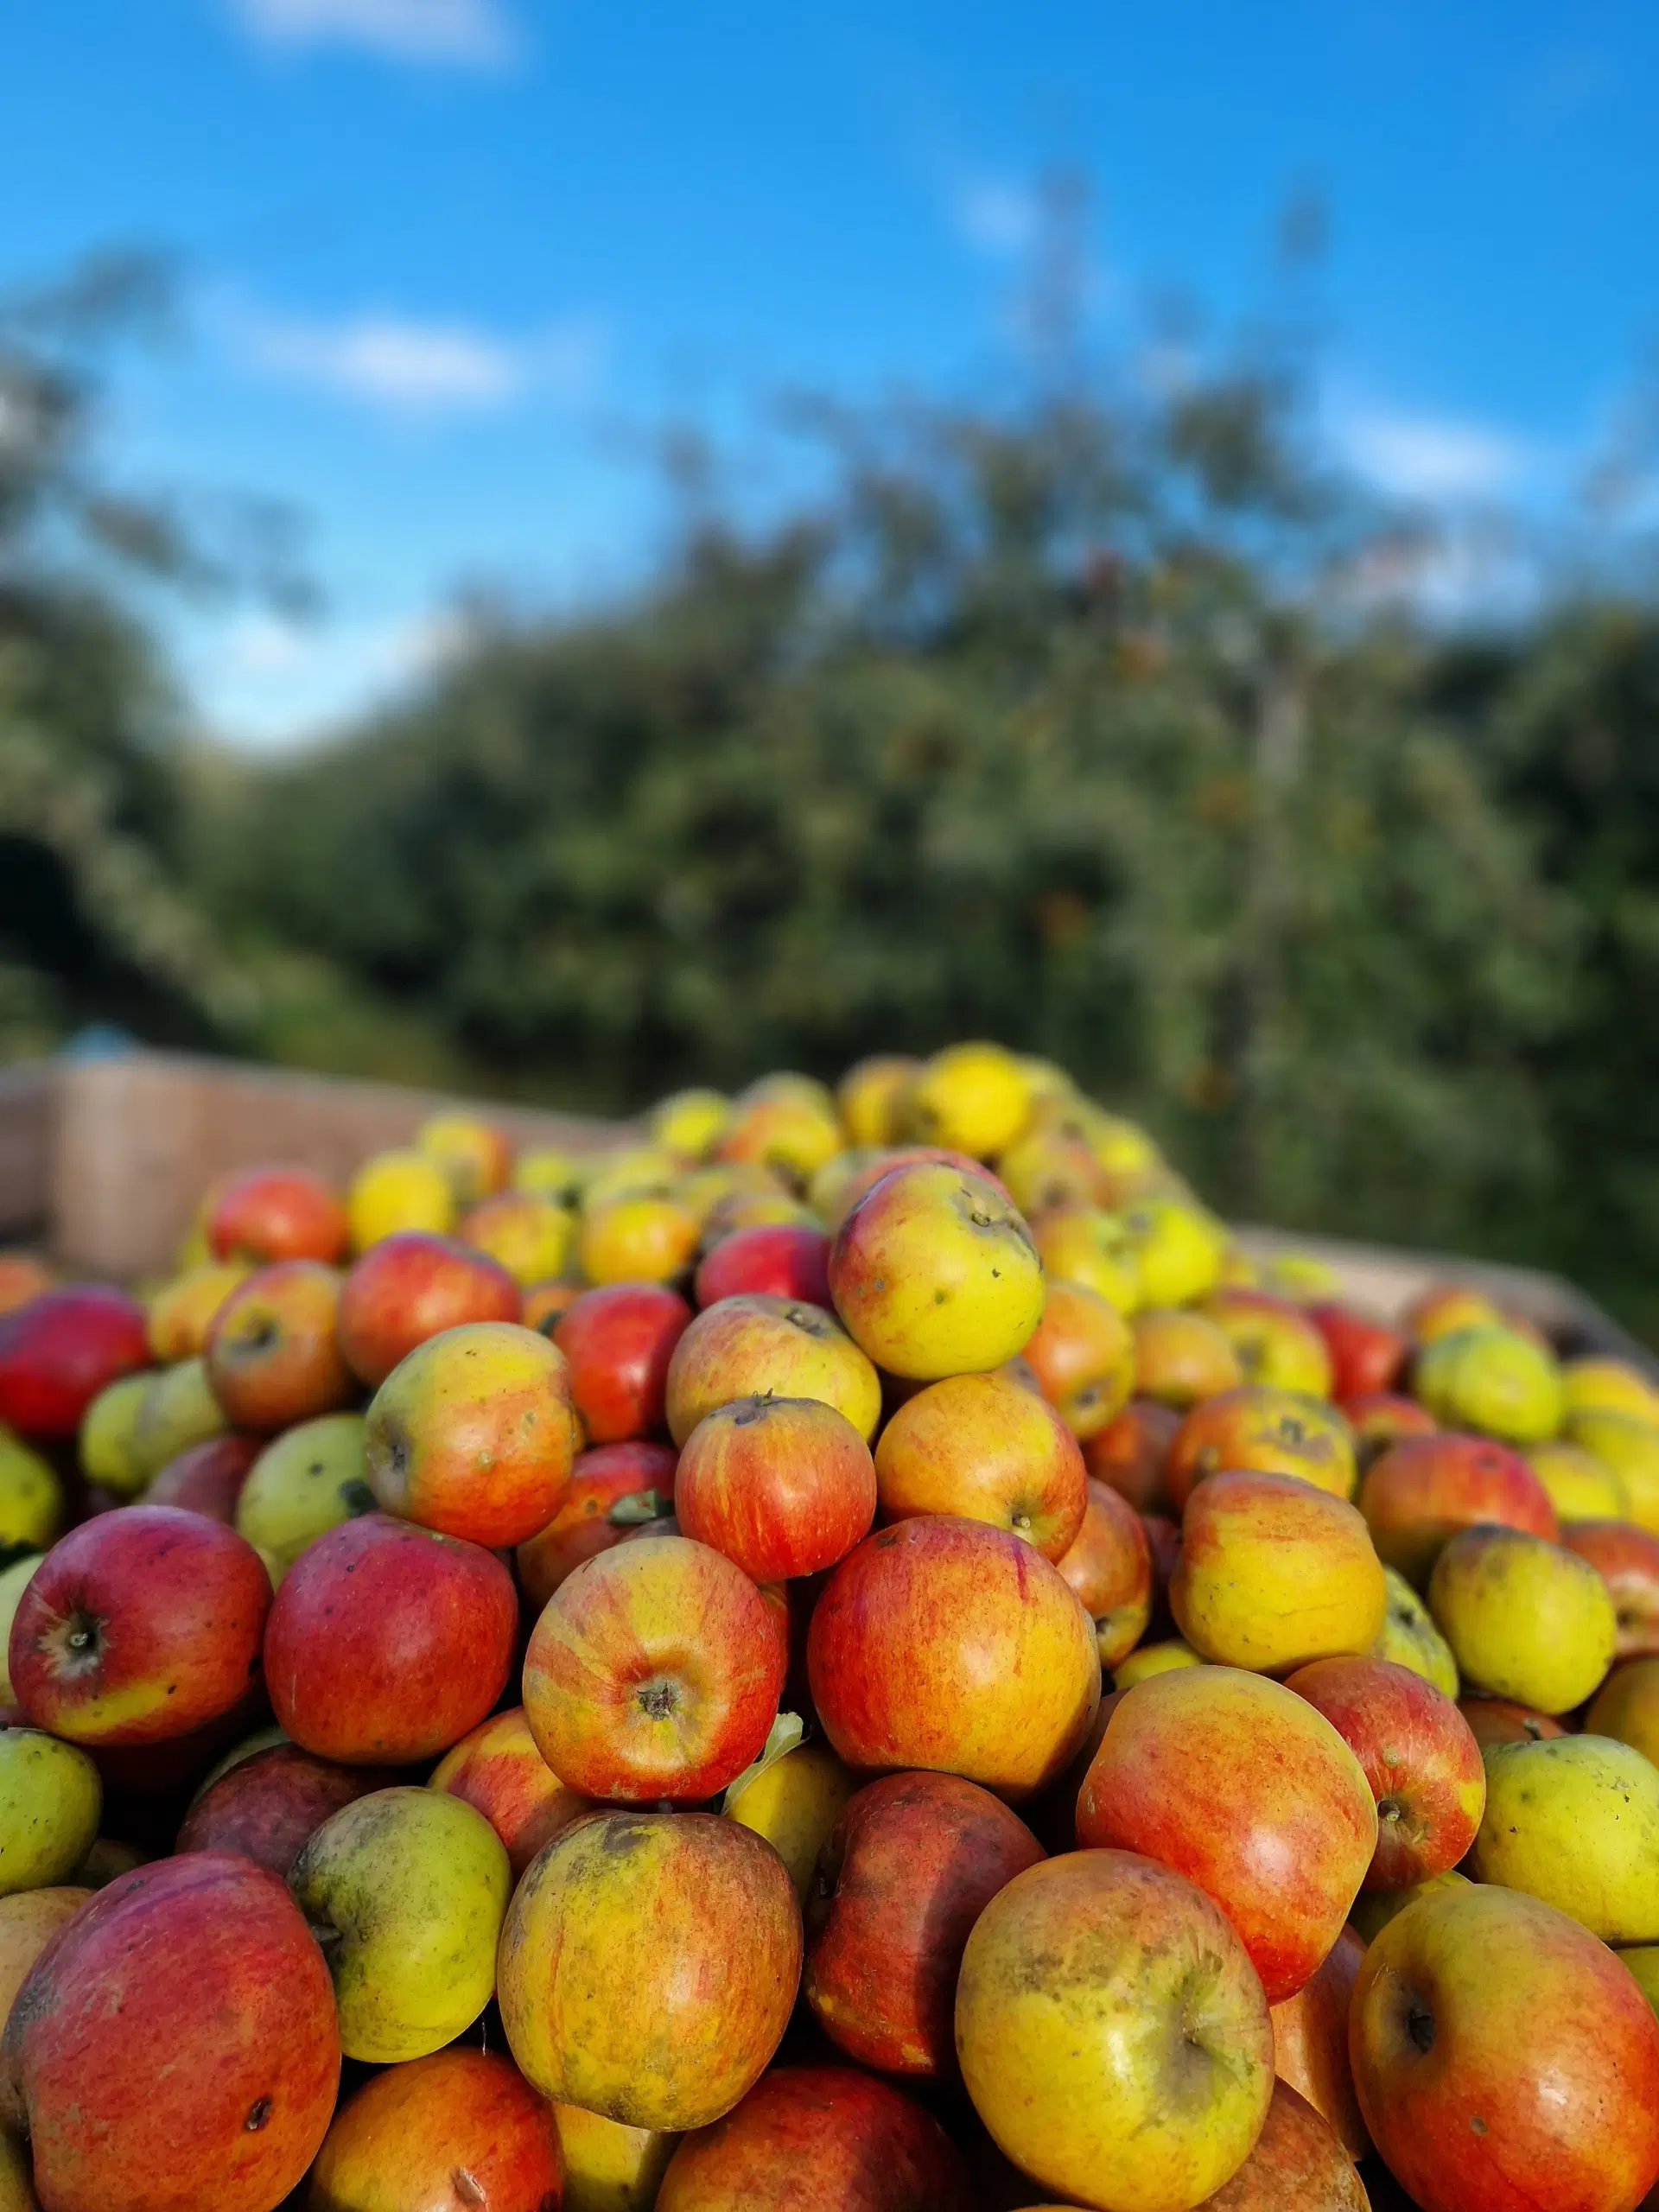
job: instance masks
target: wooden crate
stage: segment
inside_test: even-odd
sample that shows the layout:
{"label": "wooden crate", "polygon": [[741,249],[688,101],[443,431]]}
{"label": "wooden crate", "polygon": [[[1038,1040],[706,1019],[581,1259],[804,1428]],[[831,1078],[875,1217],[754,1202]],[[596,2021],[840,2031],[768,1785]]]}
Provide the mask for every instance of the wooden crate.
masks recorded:
{"label": "wooden crate", "polygon": [[[407,1141],[428,1115],[459,1101],[401,1088],[144,1051],[103,1060],[53,1062],[0,1072],[0,1241],[38,1240],[67,1267],[111,1279],[130,1279],[165,1269],[206,1185],[222,1173],[276,1159],[308,1165],[341,1185],[368,1154]],[[1296,1236],[1252,1226],[1237,1232],[1246,1249],[1264,1257],[1287,1249],[1325,1259],[1338,1274],[1345,1294],[1392,1319],[1433,1283],[1451,1278],[1486,1287],[1505,1305],[1535,1319],[1567,1349],[1615,1352],[1659,1376],[1659,1361],[1567,1281],[1551,1274],[1441,1255]],[[490,1105],[484,1109],[520,1145],[535,1142],[588,1151],[633,1134],[627,1126],[531,1109]]]}

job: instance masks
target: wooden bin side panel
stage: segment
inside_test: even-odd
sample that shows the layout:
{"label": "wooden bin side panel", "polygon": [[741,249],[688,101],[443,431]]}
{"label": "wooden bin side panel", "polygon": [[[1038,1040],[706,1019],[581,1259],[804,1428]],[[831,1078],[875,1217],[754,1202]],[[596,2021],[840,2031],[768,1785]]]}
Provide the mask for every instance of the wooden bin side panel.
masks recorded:
{"label": "wooden bin side panel", "polygon": [[54,1138],[55,1076],[37,1065],[0,1071],[0,1238],[37,1231],[48,1224],[51,1204],[51,1159]]}
{"label": "wooden bin side panel", "polygon": [[[467,1103],[393,1087],[158,1054],[137,1053],[106,1061],[67,1066],[60,1072],[51,1181],[52,1245],[65,1264],[115,1278],[132,1278],[167,1268],[207,1186],[223,1175],[270,1160],[308,1166],[342,1186],[372,1153],[406,1143],[432,1112]],[[621,1133],[615,1126],[581,1117],[490,1105],[475,1108],[505,1128],[516,1144],[543,1143],[587,1151]]]}

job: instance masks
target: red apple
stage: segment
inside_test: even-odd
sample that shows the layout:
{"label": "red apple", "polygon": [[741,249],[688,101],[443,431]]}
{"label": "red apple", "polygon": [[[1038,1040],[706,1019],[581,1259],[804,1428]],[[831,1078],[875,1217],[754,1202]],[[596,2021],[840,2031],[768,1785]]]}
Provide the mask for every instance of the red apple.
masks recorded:
{"label": "red apple", "polygon": [[344,1254],[347,1236],[346,1211],[340,1197],[322,1179],[303,1167],[270,1166],[246,1170],[219,1188],[207,1216],[206,1232],[210,1249],[219,1258],[245,1257],[263,1264],[300,1258],[333,1263]]}
{"label": "red apple", "polygon": [[1416,1400],[1392,1392],[1369,1392],[1340,1400],[1339,1408],[1354,1433],[1357,1456],[1362,1471],[1383,1450],[1401,1438],[1438,1433],[1439,1425],[1432,1414]]}
{"label": "red apple", "polygon": [[347,1366],[371,1389],[377,1388],[415,1346],[447,1329],[467,1323],[520,1320],[522,1293],[507,1270],[486,1255],[454,1237],[423,1231],[404,1231],[382,1238],[355,1261],[345,1277],[339,1304],[337,1336]]}
{"label": "red apple", "polygon": [[1166,1511],[1170,1503],[1165,1485],[1164,1470],[1168,1446],[1182,1421],[1179,1409],[1147,1398],[1134,1398],[1106,1428],[1084,1441],[1084,1459],[1089,1474],[1114,1488],[1140,1512]]}
{"label": "red apple", "polygon": [[1617,1656],[1619,1659],[1659,1655],[1659,1534],[1630,1522],[1602,1520],[1564,1523],[1560,1541],[1595,1567],[1606,1583],[1614,1601],[1618,1626]]}
{"label": "red apple", "polygon": [[369,1487],[382,1509],[448,1535],[493,1548],[530,1541],[551,1519],[563,1498],[575,1453],[568,1363],[555,1343],[514,1320],[463,1324],[428,1339],[410,1352],[383,1382],[370,1406],[363,1430],[363,1466]]}
{"label": "red apple", "polygon": [[721,1238],[705,1255],[696,1269],[692,1293],[700,1309],[728,1296],[749,1293],[767,1294],[828,1306],[830,1301],[827,1265],[831,1239],[819,1229],[799,1224],[776,1222],[739,1229]]}
{"label": "red apple", "polygon": [[1141,1681],[1121,1696],[1078,1796],[1077,1830],[1079,1844],[1142,1853],[1185,1876],[1215,1899],[1239,1931],[1272,2005],[1291,1996],[1310,1979],[1336,1942],[1374,1854],[1377,1827],[1376,1808],[1364,1773],[1342,1737],[1313,1707],[1277,1682],[1231,1669],[1206,1667],[1171,1671]]}
{"label": "red apple", "polygon": [[739,1400],[704,1416],[682,1449],[673,1491],[675,1516],[683,1535],[721,1552],[758,1583],[773,1582],[820,1572],[836,1564],[868,1533],[875,1515],[877,1474],[865,1440],[842,1414],[818,1401],[769,1397]]}
{"label": "red apple", "polygon": [[1276,2082],[1267,2120],[1253,2150],[1229,2181],[1204,2202],[1199,2212],[1371,2212],[1371,2201],[1342,2141],[1318,2111],[1281,2078]]}
{"label": "red apple", "polygon": [[648,1536],[601,1554],[574,1570],[550,1598],[531,1633],[524,1666],[524,1701],[531,1732],[546,1762],[564,1782],[588,1796],[613,1801],[696,1802],[722,1789],[760,1754],[777,1713],[787,1664],[787,1633],[752,1580],[722,1554],[682,1535]]}
{"label": "red apple", "polygon": [[1057,1568],[1021,1538],[980,1522],[928,1515],[875,1532],[836,1568],[814,1608],[808,1634],[808,1670],[813,1701],[836,1754],[849,1766],[872,1770],[909,1768],[957,1773],[1016,1802],[1061,1775],[1090,1729],[1101,1692],[1094,1624]]}
{"label": "red apple", "polygon": [[1410,1348],[1408,1338],[1389,1325],[1356,1307],[1337,1301],[1320,1301],[1306,1309],[1309,1317],[1324,1338],[1331,1357],[1332,1373],[1332,1395],[1338,1400],[1391,1391],[1403,1368]]}
{"label": "red apple", "polygon": [[1364,2157],[1370,2146],[1354,2089],[1348,2039],[1348,2023],[1352,1992],[1367,1944],[1351,1925],[1344,1926],[1324,1962],[1298,1993],[1271,2008],[1277,2075],[1321,2115],[1353,2160]]}
{"label": "red apple", "polygon": [[507,1852],[513,1879],[518,1880],[543,1847],[573,1821],[592,1809],[591,1802],[568,1786],[550,1770],[537,1747],[522,1706],[492,1715],[452,1748],[435,1769],[427,1786],[461,1798],[489,1821]]}
{"label": "red apple", "polygon": [[1460,1529],[1482,1523],[1517,1529],[1554,1542],[1559,1534],[1557,1518],[1542,1484],[1523,1458],[1506,1446],[1484,1438],[1449,1432],[1400,1440],[1373,1461],[1363,1478],[1357,1501],[1382,1560],[1423,1588],[1442,1548]]}
{"label": "red apple", "polygon": [[1558,1719],[1518,1703],[1506,1699],[1475,1697],[1459,1700],[1459,1710],[1483,1752],[1495,1745],[1542,1740],[1560,1737],[1567,1732]]}
{"label": "red apple", "polygon": [[248,1429],[273,1432],[346,1404],[353,1394],[353,1379],[342,1361],[335,1338],[341,1279],[334,1268],[319,1262],[293,1259],[257,1269],[220,1306],[210,1328],[205,1357],[210,1386],[232,1425]]}
{"label": "red apple", "polygon": [[251,1468],[268,1440],[231,1431],[189,1447],[171,1461],[154,1478],[143,1495],[145,1504],[176,1506],[232,1526],[237,1501]]}
{"label": "red apple", "polygon": [[270,1581],[257,1552],[232,1530],[202,1516],[165,1506],[138,1505],[87,1522],[61,1540],[38,1566],[19,1602],[11,1626],[8,1665],[14,1694],[35,1725],[84,1745],[138,1745],[183,1737],[227,1713],[247,1693],[259,1669],[262,1637],[270,1602]]}
{"label": "red apple", "polygon": [[307,1840],[325,1821],[342,1806],[386,1784],[385,1771],[343,1766],[317,1757],[292,1744],[278,1744],[239,1761],[210,1783],[194,1802],[179,1832],[175,1851],[231,1853],[249,1859],[285,1881]]}
{"label": "red apple", "polygon": [[634,1440],[601,1446],[576,1456],[570,1480],[556,1513],[542,1530],[516,1548],[516,1565],[525,1598],[538,1611],[577,1565],[620,1542],[629,1531],[671,1508],[679,1456],[672,1446]]}
{"label": "red apple", "polygon": [[820,1855],[816,1885],[808,1899],[804,1993],[817,2018],[834,2043],[860,2063],[887,2072],[925,2078],[954,2077],[953,2007],[962,1953],[981,1910],[1013,1877],[1046,1856],[1036,1839],[1014,1813],[988,1792],[953,1775],[920,1772],[893,1775],[867,1786],[849,1799]]}
{"label": "red apple", "polygon": [[1139,1642],[1148,1626],[1153,1607],[1153,1563],[1147,1535],[1140,1516],[1121,1496],[1105,1484],[1090,1478],[1084,1520],[1075,1541],[1056,1564],[1093,1619],[1102,1665],[1109,1670],[1116,1667]]}
{"label": "red apple", "polygon": [[376,2073],[341,2102],[311,2174],[308,2201],[315,2206],[352,2208],[391,2204],[464,2212],[557,2212],[562,2193],[563,2164],[556,2114],[507,2059],[483,2050],[452,2046]]}
{"label": "red apple", "polygon": [[618,1282],[585,1292],[559,1318],[550,1333],[569,1362],[573,1401],[590,1444],[603,1445],[658,1434],[664,1427],[667,1381],[671,1359],[692,1319],[691,1309],[678,1293],[660,1283]]}
{"label": "red apple", "polygon": [[12,2101],[27,2126],[37,2192],[49,2212],[174,2212],[197,2205],[218,2212],[270,2212],[299,2183],[321,2142],[334,2106],[341,2061],[333,1987],[321,1953],[283,1882],[245,1859],[223,1853],[193,1853],[143,1866],[109,1884],[49,1941],[25,1981],[6,2023],[2,2058]]}
{"label": "red apple", "polygon": [[1045,1397],[1058,1409],[1074,1434],[1084,1441],[1107,1429],[1124,1407],[1134,1382],[1135,1362],[1133,1338],[1124,1316],[1099,1293],[1080,1283],[1051,1281],[1046,1286],[1042,1318],[1022,1354]]}
{"label": "red apple", "polygon": [[86,1408],[109,1383],[151,1363],[143,1309],[121,1292],[92,1284],[47,1290],[0,1317],[0,1424],[36,1441],[67,1441],[75,1437]]}
{"label": "red apple", "polygon": [[482,1548],[375,1513],[340,1524],[314,1541],[290,1567],[272,1605],[265,1650],[267,1681],[278,1723],[303,1748],[344,1764],[391,1765],[432,1758],[458,1741],[491,1711],[508,1678],[517,1637],[518,1607],[511,1576],[498,1559]]}
{"label": "red apple", "polygon": [[1659,2023],[1629,1969],[1583,1927],[1543,1902],[1498,1885],[1467,1885],[1430,1891],[1390,1921],[1370,1947],[1357,1980],[1350,2020],[1351,2050],[1359,2103],[1377,2150],[1424,2212],[1629,2212],[1659,2176]]}
{"label": "red apple", "polygon": [[1377,1846],[1363,1885],[1367,1890],[1408,1888],[1456,1866],[1473,1843],[1486,1801],[1485,1775],[1479,1746],[1453,1701],[1430,1682],[1404,1667],[1375,1657],[1338,1657],[1315,1662],[1287,1677],[1286,1687],[1312,1703],[1333,1726],[1357,1758],[1378,1804]]}
{"label": "red apple", "polygon": [[726,2117],[685,2137],[671,2158],[656,2199],[656,2212],[731,2212],[737,2207],[833,2206],[836,2212],[957,2212],[970,2200],[968,2169],[936,2120],[892,2086],[852,2069],[817,2065],[773,2068]]}

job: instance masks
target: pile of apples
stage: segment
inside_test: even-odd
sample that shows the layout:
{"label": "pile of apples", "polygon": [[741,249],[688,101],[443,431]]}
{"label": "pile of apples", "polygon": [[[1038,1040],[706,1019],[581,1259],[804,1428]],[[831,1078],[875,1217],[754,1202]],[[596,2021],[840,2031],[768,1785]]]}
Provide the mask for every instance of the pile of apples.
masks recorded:
{"label": "pile of apples", "polygon": [[262,1167],[208,1192],[174,1276],[130,1295],[0,1255],[0,2212],[1001,2212],[1071,2206],[1106,2212],[1634,2212],[1659,2178],[1659,1394],[1635,1366],[1570,1357],[1471,1287],[1442,1286],[1395,1326],[1352,1308],[1310,1259],[1252,1266],[1139,1128],[1096,1106],[1052,1066],[977,1044],[855,1067],[835,1092],[798,1076],[664,1100],[647,1137],[582,1158],[511,1149],[487,1120],[449,1114],[336,1192],[300,1168]]}

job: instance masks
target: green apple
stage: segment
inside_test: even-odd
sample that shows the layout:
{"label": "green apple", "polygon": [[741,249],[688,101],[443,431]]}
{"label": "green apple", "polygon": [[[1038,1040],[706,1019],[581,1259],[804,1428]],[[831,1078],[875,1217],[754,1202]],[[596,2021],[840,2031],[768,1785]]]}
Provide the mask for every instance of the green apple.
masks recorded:
{"label": "green apple", "polygon": [[1468,1862],[1477,1878],[1535,1896],[1572,1916],[1610,1945],[1659,1944],[1659,1771],[1637,1750],[1607,1737],[1567,1735],[1549,1739],[1493,1745],[1485,1754],[1489,1799]]}
{"label": "green apple", "polygon": [[364,1415],[340,1412],[300,1422],[274,1439],[254,1462],[238,1497],[234,1517],[236,1530],[259,1550],[277,1582],[309,1544],[332,1528],[374,1506],[365,1473]]}
{"label": "green apple", "polygon": [[289,1878],[289,1886],[326,1952],[334,1984],[344,2055],[372,2063],[397,2063],[433,2052],[461,2034],[481,2013],[494,1992],[496,1949],[512,1888],[508,1854],[488,1821],[461,1798],[427,1789],[395,1786],[357,1799],[328,1818],[305,1845]]}
{"label": "green apple", "polygon": [[0,1730],[0,1896],[69,1883],[95,1840],[102,1806],[102,1785],[98,1769],[86,1751],[41,1732],[21,1726]]}

